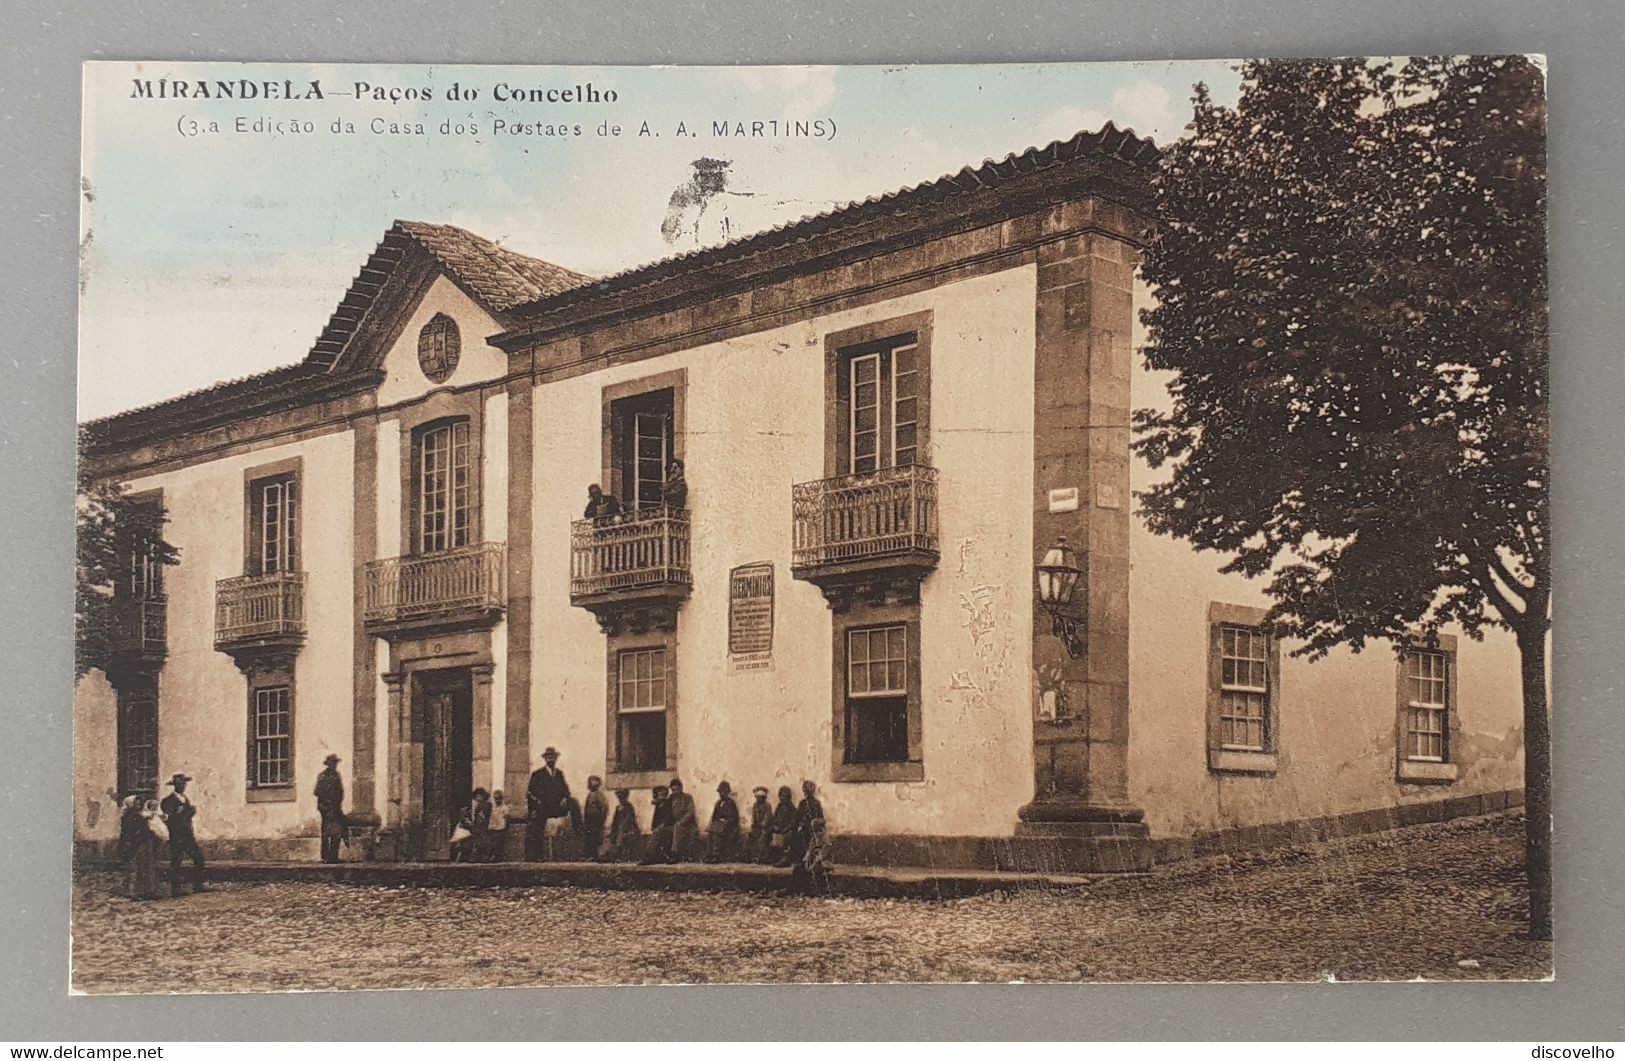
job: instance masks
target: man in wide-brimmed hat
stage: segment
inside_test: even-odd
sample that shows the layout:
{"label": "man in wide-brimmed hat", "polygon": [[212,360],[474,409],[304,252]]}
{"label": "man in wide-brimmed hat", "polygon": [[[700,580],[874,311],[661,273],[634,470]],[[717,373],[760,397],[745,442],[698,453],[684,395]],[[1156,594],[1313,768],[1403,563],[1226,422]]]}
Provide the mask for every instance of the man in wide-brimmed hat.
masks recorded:
{"label": "man in wide-brimmed hat", "polygon": [[324,761],[324,768],[318,776],[314,791],[321,820],[320,838],[322,863],[337,863],[347,824],[346,817],[343,811],[344,786],[337,767],[341,760],[337,754],[329,754]]}
{"label": "man in wide-brimmed hat", "polygon": [[[532,773],[527,789],[526,858],[532,861],[542,861],[547,851],[546,839],[550,821],[568,818],[571,795],[565,777],[557,767],[559,753],[556,748],[549,746],[543,752],[544,765]],[[554,825],[555,834],[561,826]]]}
{"label": "man in wide-brimmed hat", "polygon": [[186,794],[187,783],[194,779],[183,773],[175,773],[169,781],[169,786],[173,791],[164,797],[160,805],[169,836],[170,876],[172,896],[182,895],[182,861],[189,856],[193,865],[193,891],[198,892],[206,891],[204,881],[205,861],[194,834],[193,822],[197,813],[197,807]]}

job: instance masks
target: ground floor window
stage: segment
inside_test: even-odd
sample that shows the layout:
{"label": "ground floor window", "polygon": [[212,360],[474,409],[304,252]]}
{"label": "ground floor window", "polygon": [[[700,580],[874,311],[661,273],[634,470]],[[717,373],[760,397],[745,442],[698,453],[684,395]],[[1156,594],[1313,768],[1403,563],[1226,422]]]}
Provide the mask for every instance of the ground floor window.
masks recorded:
{"label": "ground floor window", "polygon": [[1445,652],[1414,650],[1407,653],[1405,660],[1405,678],[1404,755],[1409,760],[1427,762],[1447,762],[1449,757],[1448,708],[1448,658]]}
{"label": "ground floor window", "polygon": [[134,679],[118,692],[117,748],[119,788],[121,794],[141,793],[147,795],[156,795],[158,780],[158,691],[156,674]]}
{"label": "ground floor window", "polygon": [[615,768],[621,772],[656,771],[665,769],[667,764],[667,718],[671,689],[668,648],[664,646],[623,649],[617,653]]}
{"label": "ground floor window", "polygon": [[908,631],[905,624],[847,630],[846,704],[847,761],[853,763],[908,761]]}
{"label": "ground floor window", "polygon": [[1219,713],[1220,745],[1224,749],[1262,752],[1270,749],[1268,660],[1269,656],[1268,635],[1260,630],[1226,625],[1221,628],[1220,707]]}
{"label": "ground floor window", "polygon": [[846,782],[923,780],[922,701],[920,669],[920,628],[917,602],[855,604],[834,616],[833,780]]}
{"label": "ground floor window", "polygon": [[293,692],[289,684],[254,687],[250,691],[249,784],[255,788],[284,786],[293,784]]}

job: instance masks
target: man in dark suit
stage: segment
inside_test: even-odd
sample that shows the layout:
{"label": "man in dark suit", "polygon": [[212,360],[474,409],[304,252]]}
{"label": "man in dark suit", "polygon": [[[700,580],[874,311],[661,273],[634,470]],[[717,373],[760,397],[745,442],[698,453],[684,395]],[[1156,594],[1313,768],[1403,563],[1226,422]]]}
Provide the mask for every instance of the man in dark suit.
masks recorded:
{"label": "man in dark suit", "polygon": [[168,784],[174,790],[161,801],[160,808],[163,813],[169,835],[170,875],[172,895],[179,896],[183,892],[181,870],[183,859],[190,856],[193,865],[193,890],[198,893],[205,890],[204,880],[205,860],[195,837],[193,824],[197,811],[195,806],[185,793],[187,784],[192,778],[182,773],[176,773]]}
{"label": "man in dark suit", "polygon": [[545,841],[549,821],[568,817],[571,793],[563,774],[557,769],[558,751],[550,745],[543,753],[544,765],[532,773],[527,790],[527,818],[525,844],[527,860],[536,861],[542,860],[547,849]]}
{"label": "man in dark suit", "polygon": [[323,771],[319,774],[314,791],[321,822],[320,834],[321,852],[321,861],[325,863],[336,863],[340,860],[339,853],[346,826],[346,820],[342,807],[344,796],[344,786],[336,765],[342,760],[335,753],[326,757]]}

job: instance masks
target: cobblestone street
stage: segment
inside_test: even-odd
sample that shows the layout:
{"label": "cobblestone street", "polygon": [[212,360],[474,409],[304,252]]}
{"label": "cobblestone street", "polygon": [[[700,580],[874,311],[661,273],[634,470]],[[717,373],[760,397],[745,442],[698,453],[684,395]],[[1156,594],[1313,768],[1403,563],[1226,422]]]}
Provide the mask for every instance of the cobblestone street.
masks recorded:
{"label": "cobblestone street", "polygon": [[1085,894],[989,896],[953,901],[779,898],[739,895],[591,891],[569,888],[467,890],[363,887],[319,883],[225,884],[208,893],[143,904],[120,898],[114,874],[90,874],[75,885],[74,978],[76,989],[89,992],[237,991],[698,982],[961,981],[1156,981],[1462,978],[1542,978],[1550,970],[1550,946],[1523,940],[1522,822],[1503,817],[1420,827],[1313,847],[1192,862],[1146,877],[1111,880]]}

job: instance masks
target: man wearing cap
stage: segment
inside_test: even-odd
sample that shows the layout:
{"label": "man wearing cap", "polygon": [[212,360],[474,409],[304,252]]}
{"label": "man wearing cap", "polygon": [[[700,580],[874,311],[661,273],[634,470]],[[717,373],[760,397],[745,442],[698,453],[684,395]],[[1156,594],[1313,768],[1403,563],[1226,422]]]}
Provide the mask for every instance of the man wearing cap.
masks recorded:
{"label": "man wearing cap", "polygon": [[195,805],[185,794],[187,784],[192,778],[182,773],[173,774],[169,784],[173,791],[164,797],[160,805],[169,835],[170,875],[172,896],[182,895],[181,868],[183,859],[189,856],[193,864],[193,890],[198,893],[205,890],[204,880],[205,860],[194,835],[193,820],[197,813]]}
{"label": "man wearing cap", "polygon": [[321,822],[321,861],[325,863],[336,863],[340,861],[339,854],[347,823],[342,807],[344,796],[344,786],[336,765],[342,760],[335,754],[329,754],[325,760],[325,767],[318,777],[314,791]]}
{"label": "man wearing cap", "polygon": [[[558,751],[549,745],[543,753],[544,765],[532,773],[527,790],[526,859],[532,861],[542,861],[547,847],[546,842],[549,821],[568,817],[571,794],[563,773],[557,769]],[[560,828],[554,825],[555,833]]]}

